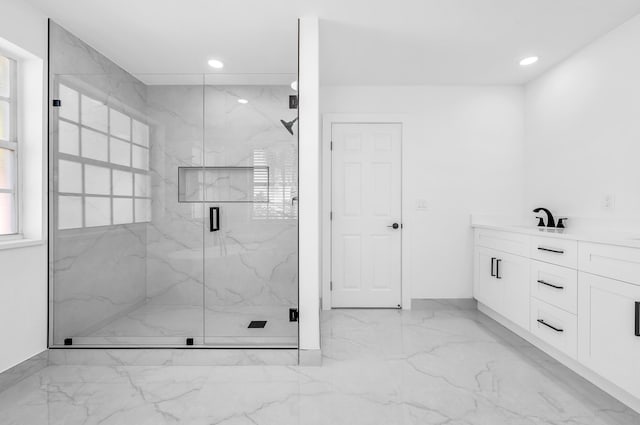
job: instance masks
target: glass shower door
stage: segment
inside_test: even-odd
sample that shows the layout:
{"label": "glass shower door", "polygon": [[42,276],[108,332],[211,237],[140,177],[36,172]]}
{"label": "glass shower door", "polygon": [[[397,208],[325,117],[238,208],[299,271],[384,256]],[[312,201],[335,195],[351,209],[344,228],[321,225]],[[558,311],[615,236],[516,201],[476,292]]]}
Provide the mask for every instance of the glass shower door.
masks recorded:
{"label": "glass shower door", "polygon": [[263,85],[241,86],[206,84],[205,89],[205,136],[204,157],[205,211],[208,216],[205,221],[204,246],[204,343],[213,346],[242,347],[298,347],[298,323],[289,319],[289,309],[297,309],[298,295],[297,137],[289,132],[280,120],[290,121],[297,116],[297,110],[289,110],[289,95],[295,94],[289,85]]}
{"label": "glass shower door", "polygon": [[[50,343],[54,346],[185,346],[190,338],[196,344],[203,342],[203,203],[179,203],[177,167],[202,167],[203,99],[202,77],[183,85],[147,85],[125,73],[116,71],[105,74],[53,74],[51,82],[50,215],[50,307],[51,322]],[[52,68],[64,68],[55,55],[58,37],[70,35],[54,33],[52,37]]]}

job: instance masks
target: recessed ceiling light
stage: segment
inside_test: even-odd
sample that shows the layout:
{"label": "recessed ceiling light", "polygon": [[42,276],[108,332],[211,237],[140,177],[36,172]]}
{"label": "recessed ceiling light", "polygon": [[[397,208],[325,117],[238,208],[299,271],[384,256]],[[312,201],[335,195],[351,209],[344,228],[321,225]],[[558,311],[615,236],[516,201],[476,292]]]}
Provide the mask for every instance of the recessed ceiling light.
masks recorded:
{"label": "recessed ceiling light", "polygon": [[291,88],[295,91],[299,90],[298,89],[298,81],[296,80],[291,83]]}
{"label": "recessed ceiling light", "polygon": [[521,60],[520,63],[521,66],[528,66],[533,64],[537,62],[540,59],[536,56],[530,56],[532,57],[527,57]]}
{"label": "recessed ceiling light", "polygon": [[211,59],[208,61],[208,65],[216,69],[220,69],[224,67],[224,63],[219,60],[215,59]]}
{"label": "recessed ceiling light", "polygon": [[250,102],[246,99],[241,98],[236,101],[241,104],[246,104]]}

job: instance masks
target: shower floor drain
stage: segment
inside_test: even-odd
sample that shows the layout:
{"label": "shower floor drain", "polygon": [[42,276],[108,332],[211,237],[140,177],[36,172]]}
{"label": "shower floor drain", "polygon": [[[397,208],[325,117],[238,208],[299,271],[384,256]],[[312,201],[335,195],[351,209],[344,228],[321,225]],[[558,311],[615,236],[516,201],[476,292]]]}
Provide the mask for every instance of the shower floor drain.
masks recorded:
{"label": "shower floor drain", "polygon": [[251,321],[248,327],[249,328],[264,328],[267,322],[268,321]]}

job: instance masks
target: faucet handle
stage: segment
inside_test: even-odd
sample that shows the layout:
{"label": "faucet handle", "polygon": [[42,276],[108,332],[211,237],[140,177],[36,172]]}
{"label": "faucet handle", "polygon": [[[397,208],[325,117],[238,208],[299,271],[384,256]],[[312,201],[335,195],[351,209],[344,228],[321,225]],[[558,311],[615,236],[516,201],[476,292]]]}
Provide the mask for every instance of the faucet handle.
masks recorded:
{"label": "faucet handle", "polygon": [[535,217],[539,219],[537,226],[540,227],[545,227],[544,221],[543,217],[536,216],[538,217]]}
{"label": "faucet handle", "polygon": [[557,228],[565,228],[564,222],[563,221],[568,219],[567,217],[563,217],[558,219]]}

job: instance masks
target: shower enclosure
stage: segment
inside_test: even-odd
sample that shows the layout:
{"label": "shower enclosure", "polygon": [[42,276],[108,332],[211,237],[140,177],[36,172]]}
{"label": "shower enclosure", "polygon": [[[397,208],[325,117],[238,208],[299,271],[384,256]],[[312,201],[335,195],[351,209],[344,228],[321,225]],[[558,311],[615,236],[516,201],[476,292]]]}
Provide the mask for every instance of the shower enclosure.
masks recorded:
{"label": "shower enclosure", "polygon": [[298,344],[297,308],[298,298],[298,142],[296,125],[284,126],[297,118],[297,109],[290,109],[291,83],[297,78],[295,73],[278,75],[132,75],[53,22],[50,26],[50,64],[49,227],[50,231],[49,274],[50,347],[252,347],[295,348]]}

